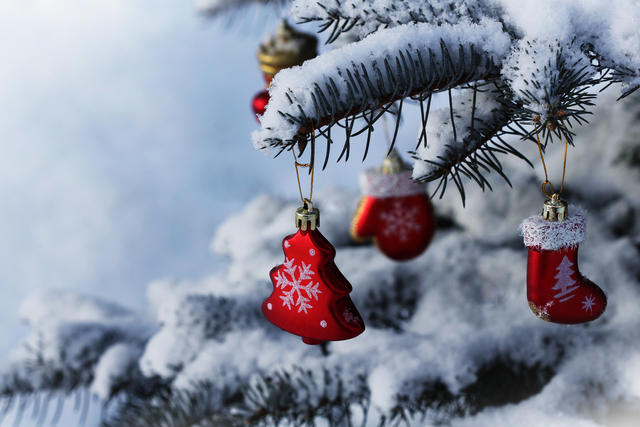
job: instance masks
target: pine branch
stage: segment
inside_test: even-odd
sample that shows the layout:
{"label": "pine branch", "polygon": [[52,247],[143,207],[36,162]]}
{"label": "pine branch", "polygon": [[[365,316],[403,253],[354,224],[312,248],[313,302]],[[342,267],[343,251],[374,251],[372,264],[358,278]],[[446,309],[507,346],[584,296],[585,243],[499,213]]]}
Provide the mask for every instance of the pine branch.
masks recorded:
{"label": "pine branch", "polygon": [[297,0],[293,4],[291,13],[300,23],[320,22],[320,32],[328,33],[327,44],[336,41],[343,33],[356,34],[359,39],[384,28],[389,28],[411,23],[428,23],[436,26],[457,24],[463,21],[477,23],[485,16],[502,16],[496,5],[482,1],[471,3],[461,0],[440,0],[421,3],[405,0],[394,1],[385,4],[375,0],[327,0],[320,2]]}
{"label": "pine branch", "polygon": [[[254,143],[257,148],[288,148],[297,142],[305,139],[313,127],[326,137],[330,127],[347,117],[365,118],[368,130],[395,101],[408,97],[426,98],[429,94],[474,81],[493,78],[499,74],[500,57],[506,53],[510,40],[501,30],[501,23],[488,20],[481,25],[468,24],[446,25],[434,28],[426,24],[408,25],[386,30],[381,30],[361,41],[327,53],[295,69],[283,70],[276,76],[270,90],[271,100],[262,121],[262,131],[254,133]],[[343,128],[351,129],[346,122]]]}
{"label": "pine branch", "polygon": [[155,426],[160,427],[191,426],[196,425],[204,427],[225,425],[226,426],[237,426],[246,425],[242,417],[237,415],[235,409],[241,402],[241,395],[229,395],[225,400],[224,410],[215,404],[221,389],[208,382],[204,382],[193,386],[193,390],[179,390],[168,388],[163,389],[151,398],[142,396],[133,396],[118,404],[102,421],[102,427],[120,426],[139,427]]}
{"label": "pine branch", "polygon": [[[321,369],[308,369],[298,366],[275,369],[269,372],[258,372],[236,391],[206,382],[195,384],[188,390],[167,389],[150,399],[132,398],[114,407],[103,423],[105,427],[125,425],[134,427],[152,425],[161,427],[196,425],[204,426],[229,425],[313,425],[321,419],[332,425],[353,425],[356,418],[365,426],[369,417],[379,418],[378,425],[395,425],[403,421],[410,425],[415,419],[428,417],[430,422],[445,423],[453,417],[477,413],[487,407],[519,402],[539,392],[554,375],[553,367],[561,361],[561,338],[537,337],[536,344],[548,349],[549,358],[542,363],[527,364],[503,354],[486,361],[475,373],[475,380],[458,391],[453,391],[440,379],[426,375],[415,375],[404,380],[391,408],[380,413],[380,408],[371,408],[371,392],[367,364],[328,363]],[[402,348],[403,353],[413,350]],[[225,396],[220,399],[221,391]]]}
{"label": "pine branch", "polygon": [[317,419],[329,420],[330,425],[350,425],[354,406],[358,406],[362,414],[367,414],[369,403],[369,393],[365,376],[347,374],[343,381],[340,371],[322,369],[320,374],[298,367],[256,375],[245,390],[246,420],[251,424],[279,425],[283,422],[295,425],[314,425]]}
{"label": "pine branch", "polygon": [[397,403],[388,415],[382,417],[381,425],[396,425],[401,421],[411,426],[417,418],[424,422],[426,415],[430,424],[447,424],[452,417],[457,417],[473,415],[488,407],[501,406],[519,402],[538,393],[551,379],[555,372],[550,364],[536,364],[532,366],[512,361],[507,356],[503,359],[499,358],[489,361],[476,373],[477,377],[475,382],[454,393],[442,381],[422,381],[407,385],[406,389],[414,391],[397,396]]}
{"label": "pine branch", "polygon": [[592,63],[603,75],[601,81],[608,83],[601,91],[607,88],[614,83],[619,83],[626,85],[621,95],[618,100],[625,98],[635,92],[640,86],[640,64],[633,60],[630,54],[626,53],[621,54],[623,61],[619,62],[608,57],[599,52],[596,47],[592,42],[584,42],[581,47],[586,56],[590,59]]}
{"label": "pine branch", "polygon": [[514,111],[518,111],[518,107],[505,97],[504,92],[493,81],[481,85],[462,89],[455,99],[455,105],[451,101],[449,110],[437,112],[426,129],[422,131],[429,143],[419,146],[412,156],[417,160],[414,169],[414,179],[422,182],[439,181],[433,194],[440,192],[440,198],[444,195],[448,182],[453,182],[461,196],[464,205],[465,199],[464,180],[468,179],[477,183],[483,191],[487,188],[493,189],[485,175],[494,170],[510,185],[509,181],[497,156],[509,154],[519,157],[528,162],[526,158],[506,141],[505,137],[512,134],[527,137],[523,129],[508,124],[513,120]]}
{"label": "pine branch", "polygon": [[572,144],[574,133],[570,130],[575,125],[587,124],[587,115],[593,114],[587,109],[593,107],[596,96],[590,89],[602,81],[603,75],[597,68],[592,66],[588,58],[583,52],[575,39],[564,45],[557,41],[549,42],[542,40],[525,39],[520,41],[506,62],[503,72],[519,105],[514,111],[513,120],[522,126],[534,125],[524,138],[534,138],[538,133],[545,145],[550,141],[567,139]]}
{"label": "pine branch", "polygon": [[[451,127],[453,144],[444,144],[449,148],[423,160],[431,165],[413,174],[417,179],[427,181],[440,179],[438,190],[442,196],[450,180],[464,198],[463,178],[473,180],[482,188],[491,188],[485,174],[493,170],[509,182],[498,159],[498,154],[522,155],[502,138],[512,133],[528,141],[540,138],[544,147],[555,140],[566,140],[573,145],[574,127],[587,124],[596,96],[593,89],[602,84],[621,83],[623,99],[640,87],[640,57],[637,53],[640,40],[633,24],[639,16],[636,8],[630,9],[628,19],[605,13],[600,5],[575,6],[585,14],[572,14],[564,20],[565,30],[541,32],[529,28],[527,21],[508,5],[487,1],[438,0],[434,1],[324,0],[317,2],[294,0],[292,12],[301,22],[319,22],[320,31],[328,33],[328,43],[347,33],[345,46],[321,55],[298,69],[282,71],[275,79],[270,91],[271,99],[262,120],[262,130],[253,134],[254,145],[259,149],[275,148],[280,153],[297,144],[304,150],[312,129],[326,139],[323,168],[327,165],[330,149],[335,147],[331,129],[334,124],[344,129],[344,145],[338,149],[338,160],[348,160],[356,135],[365,138],[363,160],[367,156],[375,123],[395,105],[402,107],[405,97],[420,101],[422,129],[418,145],[428,146],[427,124],[432,94],[492,80],[499,85],[504,105],[498,108],[505,114],[495,116],[475,130],[475,108],[471,109],[470,129],[459,130],[452,106],[448,120]],[[394,136],[402,118],[396,114]]]}

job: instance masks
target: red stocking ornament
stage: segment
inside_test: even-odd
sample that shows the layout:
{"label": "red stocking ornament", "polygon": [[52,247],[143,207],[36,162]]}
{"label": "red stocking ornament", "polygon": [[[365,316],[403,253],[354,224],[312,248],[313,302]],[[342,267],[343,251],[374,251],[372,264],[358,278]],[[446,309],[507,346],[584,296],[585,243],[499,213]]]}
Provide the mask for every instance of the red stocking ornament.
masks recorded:
{"label": "red stocking ornament", "polygon": [[556,323],[573,324],[595,320],[604,312],[607,302],[606,294],[595,284],[581,274],[578,268],[578,248],[586,233],[586,220],[584,211],[571,205],[571,216],[568,216],[568,208],[566,203],[561,201],[555,193],[553,198],[545,202],[542,216],[537,215],[525,219],[522,225],[523,242],[528,249],[527,284],[527,296],[530,308],[536,315],[544,320]]}
{"label": "red stocking ornament", "polygon": [[395,260],[407,260],[418,256],[427,248],[433,236],[435,229],[433,210],[423,184],[417,184],[411,180],[411,173],[394,150],[385,160],[382,168],[375,168],[365,171],[360,178],[360,183],[363,194],[351,224],[351,236],[356,240],[365,240],[372,237],[382,253]]}
{"label": "red stocking ornament", "polygon": [[364,331],[364,323],[348,294],[353,288],[334,263],[335,249],[317,228],[319,224],[319,211],[313,208],[309,201],[305,201],[305,205],[296,211],[297,232],[284,238],[283,245],[285,259],[284,264],[274,267],[269,274],[274,287],[273,293],[262,303],[262,313],[271,322],[285,331],[301,336],[303,341],[308,344],[319,344],[325,341],[335,341],[353,338]]}

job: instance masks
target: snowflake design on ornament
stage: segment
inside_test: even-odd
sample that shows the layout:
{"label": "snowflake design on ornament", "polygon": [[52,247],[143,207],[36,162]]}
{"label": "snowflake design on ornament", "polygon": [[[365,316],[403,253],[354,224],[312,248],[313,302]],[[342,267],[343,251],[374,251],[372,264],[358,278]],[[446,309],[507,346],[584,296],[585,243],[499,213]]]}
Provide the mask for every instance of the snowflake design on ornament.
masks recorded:
{"label": "snowflake design on ornament", "polygon": [[314,284],[311,279],[306,285],[302,285],[302,282],[311,278],[315,273],[311,268],[311,264],[306,264],[302,261],[301,266],[295,265],[295,258],[290,259],[286,258],[283,264],[284,268],[278,271],[276,277],[276,287],[281,288],[283,293],[280,297],[287,308],[298,307],[298,312],[303,312],[307,314],[307,310],[313,307],[310,303],[313,300],[318,300],[318,294],[323,293],[318,289],[319,285],[318,281]]}
{"label": "snowflake design on ornament", "polygon": [[419,212],[418,208],[414,206],[406,209],[401,202],[396,200],[392,204],[391,209],[384,211],[380,213],[380,218],[383,223],[382,234],[386,236],[392,235],[396,235],[401,242],[406,242],[409,238],[410,235],[421,230],[422,229],[422,225],[416,218]]}
{"label": "snowflake design on ornament", "polygon": [[593,305],[594,307],[595,305],[595,297],[593,296],[585,296],[585,298],[582,302],[582,309],[586,311],[592,312]]}

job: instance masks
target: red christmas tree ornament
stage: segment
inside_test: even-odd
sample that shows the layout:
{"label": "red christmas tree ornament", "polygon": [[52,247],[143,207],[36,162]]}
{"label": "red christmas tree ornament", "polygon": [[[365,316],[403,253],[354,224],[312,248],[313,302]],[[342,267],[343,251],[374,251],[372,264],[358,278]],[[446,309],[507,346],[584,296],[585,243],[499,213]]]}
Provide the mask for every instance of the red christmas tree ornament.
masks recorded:
{"label": "red christmas tree ornament", "polygon": [[[307,60],[317,56],[317,38],[313,35],[297,31],[285,21],[282,21],[276,30],[276,32],[264,41],[259,47],[257,55],[259,63],[267,88],[269,87],[273,78],[280,70],[300,65]],[[269,100],[269,95],[266,89],[260,92],[253,98],[252,105],[252,109],[257,116],[263,115]]]}
{"label": "red christmas tree ornament", "polygon": [[408,260],[421,254],[429,245],[435,231],[435,224],[433,210],[424,185],[416,183],[411,179],[411,171],[402,161],[394,149],[385,160],[382,167],[367,170],[360,176],[360,184],[363,195],[351,223],[351,236],[356,240],[361,241],[373,238],[380,251],[393,260]]}
{"label": "red christmas tree ornament", "polygon": [[547,200],[544,205],[542,216],[537,215],[525,219],[521,226],[525,244],[528,248],[527,283],[527,296],[530,309],[541,319],[555,323],[570,324],[583,323],[597,319],[605,310],[607,302],[606,296],[602,289],[581,274],[578,268],[578,248],[586,233],[586,219],[584,210],[571,206],[571,217],[567,205],[554,194],[551,200]]}
{"label": "red christmas tree ornament", "polygon": [[284,263],[273,268],[269,274],[274,287],[272,294],[262,303],[262,313],[271,323],[288,332],[301,336],[305,344],[319,344],[326,341],[335,341],[353,338],[365,331],[364,322],[349,296],[352,287],[334,263],[335,249],[317,228],[319,224],[319,211],[313,207],[310,201],[306,200],[304,206],[296,210],[296,220],[297,232],[284,238],[283,243]]}
{"label": "red christmas tree ornament", "polygon": [[269,101],[269,94],[267,90],[264,90],[255,95],[252,101],[252,108],[257,120],[260,121],[259,117],[263,115],[266,109],[266,107]]}

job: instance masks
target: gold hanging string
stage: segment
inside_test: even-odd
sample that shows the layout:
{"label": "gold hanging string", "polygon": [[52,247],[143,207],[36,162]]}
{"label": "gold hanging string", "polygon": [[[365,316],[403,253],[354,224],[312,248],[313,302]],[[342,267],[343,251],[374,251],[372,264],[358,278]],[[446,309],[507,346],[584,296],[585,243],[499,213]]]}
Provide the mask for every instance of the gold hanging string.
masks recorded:
{"label": "gold hanging string", "polygon": [[[537,143],[542,164],[545,176],[545,180],[542,185],[542,191],[547,198],[552,199],[552,195],[556,193],[553,186],[549,180],[548,173],[543,153],[542,146],[537,128],[536,129],[536,135]],[[565,137],[565,146],[563,163],[562,178],[560,190],[557,193],[559,195],[563,192],[565,179],[567,158],[568,146],[568,138]],[[551,195],[547,191],[547,185],[551,189]]]}
{"label": "gold hanging string", "polygon": [[561,182],[560,195],[562,192],[564,187],[566,168],[567,159],[568,145],[568,138],[565,137],[565,146],[563,164],[562,180]]}
{"label": "gold hanging string", "polygon": [[[306,202],[311,202],[312,197],[313,193],[314,179],[314,167],[308,163],[299,163],[295,153],[295,145],[291,150],[293,155],[296,174],[300,197],[304,206]],[[311,167],[311,177],[309,197],[304,199],[301,183],[299,172],[299,167]],[[311,137],[311,149],[315,151],[315,130],[312,126]]]}

